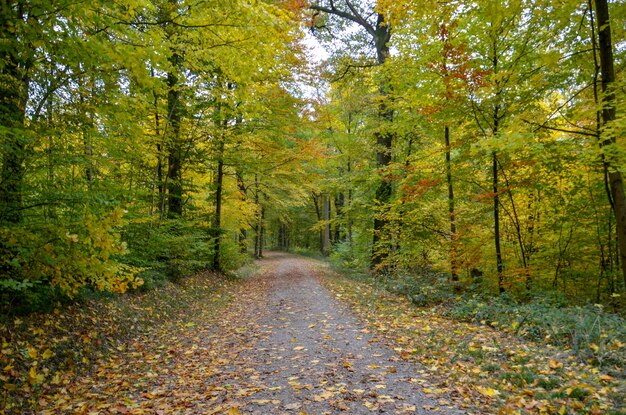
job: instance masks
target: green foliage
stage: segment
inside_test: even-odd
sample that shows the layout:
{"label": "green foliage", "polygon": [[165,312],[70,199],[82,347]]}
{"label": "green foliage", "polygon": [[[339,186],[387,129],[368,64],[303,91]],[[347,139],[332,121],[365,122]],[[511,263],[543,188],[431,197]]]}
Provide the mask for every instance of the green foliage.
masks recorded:
{"label": "green foliage", "polygon": [[354,244],[348,241],[343,241],[334,245],[330,255],[330,259],[334,266],[347,270],[361,271],[367,268],[368,264],[368,261],[364,261],[364,255],[359,255],[355,250]]}
{"label": "green foliage", "polygon": [[[137,268],[123,263],[121,259],[127,252],[126,244],[122,242],[117,230],[122,224],[123,213],[119,208],[105,215],[97,215],[87,211],[80,222],[64,226],[60,224],[4,228],[0,228],[0,288],[4,306],[18,310],[31,310],[49,303],[43,299],[48,296],[53,300],[57,298],[57,291],[70,297],[75,297],[83,287],[89,287],[95,290],[121,293],[130,288],[137,288],[143,281],[136,276]],[[57,288],[45,288],[49,286]]]}
{"label": "green foliage", "polygon": [[494,298],[484,298],[486,296],[466,295],[456,300],[453,306],[446,311],[457,319],[496,326],[532,340],[567,347],[583,358],[602,366],[621,365],[625,364],[624,357],[619,351],[626,340],[626,325],[624,319],[618,315],[605,311],[601,305],[573,306],[565,306],[557,299],[546,297],[540,297],[528,303],[520,304],[507,295]]}
{"label": "green foliage", "polygon": [[518,301],[508,294],[494,297],[485,293],[479,294],[468,292],[454,294],[453,285],[444,275],[423,269],[419,274],[395,272],[385,275],[375,275],[364,269],[357,271],[351,268],[343,268],[341,263],[334,262],[335,266],[351,278],[370,284],[380,289],[406,297],[417,307],[436,309],[439,314],[449,316],[459,320],[489,326],[507,331],[530,340],[568,348],[582,359],[604,367],[620,367],[626,364],[622,351],[626,342],[626,320],[617,314],[607,311],[600,305],[569,306],[565,296],[550,294],[539,296],[527,302]]}
{"label": "green foliage", "polygon": [[145,269],[140,275],[146,282],[148,289],[154,286],[161,286],[165,280],[174,281],[202,270],[210,268],[213,253],[209,228],[196,223],[182,220],[166,220],[160,224],[155,221],[139,221],[129,224],[124,234],[124,238],[128,241],[130,253],[126,259],[128,263]]}

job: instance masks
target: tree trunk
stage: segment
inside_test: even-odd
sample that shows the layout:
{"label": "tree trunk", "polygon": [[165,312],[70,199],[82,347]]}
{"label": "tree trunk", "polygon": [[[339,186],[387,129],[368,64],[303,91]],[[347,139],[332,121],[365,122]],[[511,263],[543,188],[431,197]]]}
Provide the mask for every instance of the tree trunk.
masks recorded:
{"label": "tree trunk", "polygon": [[214,185],[215,185],[215,214],[213,223],[214,243],[213,270],[218,271],[222,271],[220,262],[221,236],[222,200],[223,178],[223,174],[224,164],[223,160],[224,144],[224,138],[221,136],[218,148],[218,162]]}
{"label": "tree trunk", "polygon": [[[180,133],[183,107],[181,102],[179,76],[183,70],[183,58],[173,45],[168,60],[172,68],[167,74],[167,84],[168,88],[167,99],[167,118],[168,124],[165,129],[167,133],[165,137],[168,165],[166,184],[168,195],[168,206],[167,213],[170,218],[182,217],[183,209],[182,197],[183,193],[182,178],[182,146],[180,140]],[[166,10],[162,10],[166,24],[166,32],[169,40],[176,37],[177,28],[171,22],[172,17],[177,13],[178,0],[169,0],[164,6]]]}
{"label": "tree trunk", "polygon": [[[318,200],[319,196],[314,193],[312,193],[312,198],[314,205],[318,222],[322,222],[322,209]],[[323,254],[324,252],[324,229],[320,228],[319,235],[319,248],[321,253]],[[323,205],[323,200],[322,203]]]}
{"label": "tree trunk", "polygon": [[25,146],[26,139],[24,133],[25,108],[28,97],[28,88],[29,82],[28,75],[30,64],[19,52],[23,40],[18,39],[18,34],[15,30],[15,22],[23,20],[24,16],[21,10],[23,5],[8,4],[4,0],[0,5],[0,37],[4,45],[0,48],[0,62],[4,63],[0,70],[0,125],[2,129],[0,140],[2,144],[2,168],[0,172],[0,221],[12,223],[19,223],[22,219],[22,207],[24,174]]}
{"label": "tree trunk", "polygon": [[455,282],[459,280],[457,268],[456,249],[457,232],[456,231],[455,214],[454,195],[452,177],[449,127],[446,125],[444,128],[444,136],[446,151],[445,150],[446,174],[448,190],[448,201],[450,229],[450,243],[451,241],[450,252],[451,281]]}
{"label": "tree trunk", "polygon": [[[238,242],[240,253],[247,253],[247,232],[246,228],[242,222],[239,228]],[[237,173],[236,178],[237,176],[237,184],[240,194],[240,200],[244,203],[247,199],[247,191],[243,177],[241,173]]]}
{"label": "tree trunk", "polygon": [[[492,153],[492,183],[494,202],[493,200],[494,223],[494,239],[496,258],[496,264],[498,284],[498,289],[500,294],[505,293],[504,280],[504,268],[501,249],[500,224],[500,207],[499,190],[498,167],[498,159],[495,149]],[[495,85],[496,90],[495,95],[495,103],[493,109],[493,128],[492,130],[493,136],[497,138],[501,118],[499,101],[502,91],[500,87],[499,81],[496,80]],[[492,69],[494,74],[499,73],[499,60],[497,39],[494,39],[492,46]]]}
{"label": "tree trunk", "polygon": [[262,258],[263,256],[264,241],[265,233],[265,211],[264,207],[261,207],[260,223],[259,225],[260,229],[259,236],[259,251],[258,258]]}
{"label": "tree trunk", "polygon": [[492,180],[494,199],[493,212],[494,210],[494,236],[498,282],[498,288],[500,293],[505,293],[504,282],[504,275],[503,273],[504,269],[501,250],[500,231],[499,205],[498,172],[498,164],[495,150],[492,154]]}
{"label": "tree trunk", "polygon": [[342,223],[343,209],[345,202],[345,198],[343,192],[340,192],[335,199],[336,216],[335,235],[335,241],[338,243],[346,240],[345,231],[342,230]]}
{"label": "tree trunk", "polygon": [[[163,180],[163,152],[161,143],[157,141],[156,145],[157,151],[156,179],[155,177],[156,187],[158,190],[159,211],[161,212],[161,218],[164,202],[165,192]],[[161,140],[161,123],[158,104],[158,95],[153,90],[154,104],[155,130],[155,136],[156,140]],[[152,202],[151,215],[154,208],[154,193]],[[151,76],[154,77],[154,69],[151,67]]]}
{"label": "tree trunk", "polygon": [[331,234],[330,223],[330,198],[325,194],[322,196],[323,200],[323,217],[324,223],[322,245],[322,253],[324,256],[328,256],[331,250],[330,241]]}
{"label": "tree trunk", "polygon": [[[608,4],[607,0],[595,0],[598,32],[598,47],[602,77],[603,104],[602,113],[603,126],[605,130],[608,125],[616,119],[615,98],[614,86],[615,80],[614,60]],[[616,219],[616,230],[620,254],[620,259],[625,285],[626,283],[626,200],[622,175],[615,162],[609,155],[607,161],[610,168],[608,175],[613,203],[613,208]],[[603,139],[602,148],[616,144],[616,136]]]}
{"label": "tree trunk", "polygon": [[[351,2],[345,1],[349,10],[341,10],[330,0],[330,6],[326,7],[319,4],[313,4],[309,6],[312,10],[332,14],[346,20],[351,21],[362,27],[370,35],[376,50],[377,63],[381,65],[385,63],[390,54],[389,45],[392,31],[391,26],[385,19],[384,15],[380,13],[375,13],[367,16],[361,15]],[[389,248],[383,245],[390,243],[390,239],[386,215],[392,192],[392,184],[386,177],[382,177],[375,193],[375,204],[380,210],[374,216],[373,240],[371,256],[371,267],[380,271],[384,270],[384,264],[389,254]],[[393,122],[393,110],[386,104],[385,99],[389,94],[390,87],[384,77],[379,86],[380,102],[378,109],[378,113],[380,125],[379,130],[375,135],[377,143],[377,169],[385,174],[386,167],[390,164],[393,140],[393,134],[387,130],[387,124]],[[367,18],[376,15],[376,23],[370,22]]]}
{"label": "tree trunk", "polygon": [[258,175],[255,175],[255,195],[254,200],[256,208],[254,230],[255,228],[255,235],[254,252],[255,258],[259,259],[262,257],[262,253],[263,223],[264,211],[260,204],[259,183]]}
{"label": "tree trunk", "polygon": [[[375,199],[375,203],[382,209],[374,218],[373,241],[371,263],[372,269],[379,269],[385,262],[389,254],[389,249],[384,247],[389,241],[387,226],[389,222],[385,216],[388,209],[387,205],[391,198],[392,192],[392,183],[388,178],[382,177],[376,190]],[[379,171],[383,171],[383,176],[387,166],[391,163],[392,157],[393,134],[385,130],[393,121],[393,109],[389,108],[385,101],[385,97],[389,95],[389,86],[383,81],[379,87],[379,92],[382,98],[378,110],[380,129],[376,134],[377,148],[377,167]],[[377,25],[375,40],[378,62],[380,65],[384,64],[389,55],[389,51],[388,42],[390,38],[390,30],[385,30],[381,25],[384,21],[383,17],[379,14]]]}
{"label": "tree trunk", "polygon": [[[175,218],[182,216],[182,179],[181,175],[182,167],[182,151],[180,141],[181,108],[180,103],[180,92],[178,89],[178,77],[173,71],[167,74],[168,82],[168,118],[169,124],[167,145],[168,143],[168,177],[167,181],[168,199],[168,217]],[[175,68],[179,68],[182,62],[178,55],[175,52],[170,59]]]}

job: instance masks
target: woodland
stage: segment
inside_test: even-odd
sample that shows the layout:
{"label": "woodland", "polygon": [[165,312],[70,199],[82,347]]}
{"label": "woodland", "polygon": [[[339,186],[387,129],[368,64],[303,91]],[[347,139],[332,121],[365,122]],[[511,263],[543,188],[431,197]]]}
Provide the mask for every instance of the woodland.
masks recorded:
{"label": "woodland", "polygon": [[[626,2],[604,0],[489,0],[432,2],[417,0],[91,0],[4,0],[0,2],[0,312],[2,345],[0,381],[9,394],[22,383],[33,389],[48,379],[26,361],[53,357],[47,344],[33,354],[16,333],[24,317],[67,313],[86,302],[148,293],[207,270],[231,276],[270,250],[322,257],[351,278],[404,296],[417,307],[454,303],[445,312],[460,320],[511,325],[511,315],[519,316],[510,331],[576,349],[593,365],[623,367],[626,278],[626,203],[623,178],[626,164]],[[22,355],[24,377],[18,381],[11,349]]]}

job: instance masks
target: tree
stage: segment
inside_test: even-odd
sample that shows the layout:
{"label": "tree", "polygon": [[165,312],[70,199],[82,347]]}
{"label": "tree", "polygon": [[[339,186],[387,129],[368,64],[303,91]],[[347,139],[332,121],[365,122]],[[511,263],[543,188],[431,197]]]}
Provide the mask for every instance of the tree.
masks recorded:
{"label": "tree", "polygon": [[[390,129],[390,125],[393,121],[394,112],[388,101],[390,90],[389,82],[382,76],[377,89],[380,95],[378,106],[379,128],[375,135],[377,147],[376,160],[378,169],[383,173],[376,190],[374,202],[380,210],[374,218],[371,264],[373,268],[386,267],[386,258],[389,253],[389,249],[384,247],[390,243],[387,227],[389,222],[386,216],[387,207],[392,195],[392,184],[388,177],[385,177],[385,172],[392,160],[393,134]],[[329,14],[351,22],[361,27],[370,37],[374,45],[376,63],[383,66],[390,56],[390,42],[392,33],[392,29],[381,12],[370,13],[366,10],[359,10],[351,0],[343,0],[340,7],[332,0],[327,4],[311,4],[310,8],[315,11]],[[348,69],[354,65],[348,64]],[[364,65],[357,64],[356,67]]]}
{"label": "tree", "polygon": [[615,104],[616,98],[614,89],[616,79],[615,75],[612,40],[611,35],[611,24],[607,0],[595,0],[595,6],[597,18],[598,48],[602,78],[602,119],[605,138],[600,142],[604,150],[609,170],[608,175],[612,199],[611,203],[616,220],[616,229],[620,255],[620,259],[624,281],[626,286],[626,200],[622,174],[611,153],[611,148],[617,145],[617,137],[611,132],[611,125],[616,119],[616,111]]}

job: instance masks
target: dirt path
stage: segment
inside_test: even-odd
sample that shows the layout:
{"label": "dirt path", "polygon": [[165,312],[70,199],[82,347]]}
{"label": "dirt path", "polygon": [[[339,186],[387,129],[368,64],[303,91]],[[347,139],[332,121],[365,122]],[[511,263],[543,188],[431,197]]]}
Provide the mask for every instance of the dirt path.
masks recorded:
{"label": "dirt path", "polygon": [[240,390],[259,390],[252,395],[241,400],[240,412],[256,414],[302,413],[313,414],[334,414],[338,413],[359,414],[384,413],[392,414],[461,413],[428,399],[421,392],[416,378],[418,367],[399,358],[394,351],[376,341],[366,326],[354,317],[349,310],[321,285],[315,271],[315,262],[298,257],[274,253],[262,262],[264,272],[265,292],[257,292],[256,304],[249,304],[250,320],[256,319],[247,341],[252,341],[222,373],[221,380]]}
{"label": "dirt path", "polygon": [[89,414],[258,414],[275,415],[286,414],[311,415],[334,414],[461,414],[447,399],[431,400],[421,392],[425,371],[415,364],[400,359],[394,351],[377,341],[368,328],[351,313],[348,308],[320,284],[320,262],[287,254],[270,253],[261,263],[261,272],[238,287],[231,305],[220,315],[205,315],[201,306],[184,321],[174,321],[136,339],[97,364],[92,373],[40,399],[40,414],[74,413]]}

